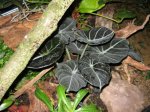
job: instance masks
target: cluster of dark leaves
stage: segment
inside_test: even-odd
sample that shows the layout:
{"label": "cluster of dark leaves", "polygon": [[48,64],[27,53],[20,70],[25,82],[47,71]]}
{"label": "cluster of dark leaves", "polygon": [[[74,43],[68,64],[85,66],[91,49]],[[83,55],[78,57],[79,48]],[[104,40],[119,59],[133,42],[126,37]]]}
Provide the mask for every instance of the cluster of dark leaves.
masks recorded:
{"label": "cluster of dark leaves", "polygon": [[77,55],[78,58],[75,60],[71,59],[61,63],[57,63],[56,73],[56,77],[57,77],[60,84],[65,86],[67,89],[67,91],[77,91],[82,88],[86,86],[87,84],[88,83],[100,89],[105,85],[109,83],[109,81],[111,78],[110,68],[110,64],[114,64],[119,63],[125,58],[129,55],[133,57],[138,60],[139,60],[139,56],[132,50],[129,47],[127,40],[119,38],[115,38],[114,36],[114,32],[111,30],[105,27],[96,28],[92,28],[89,30],[80,30],[76,28],[76,21],[70,18],[67,18],[60,26],[56,35],[48,41],[44,45],[35,55],[28,66],[30,68],[37,69],[46,67],[51,65],[57,62],[62,56],[64,54],[65,48],[69,50],[71,54]]}

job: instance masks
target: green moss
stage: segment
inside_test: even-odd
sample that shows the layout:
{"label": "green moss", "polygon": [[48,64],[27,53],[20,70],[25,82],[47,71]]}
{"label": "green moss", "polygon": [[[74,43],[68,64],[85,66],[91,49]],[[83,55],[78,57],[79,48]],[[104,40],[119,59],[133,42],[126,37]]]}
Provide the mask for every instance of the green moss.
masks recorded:
{"label": "green moss", "polygon": [[7,61],[8,61],[10,57],[13,53],[14,51],[11,49],[5,44],[4,44],[3,40],[0,39],[0,68],[2,68]]}

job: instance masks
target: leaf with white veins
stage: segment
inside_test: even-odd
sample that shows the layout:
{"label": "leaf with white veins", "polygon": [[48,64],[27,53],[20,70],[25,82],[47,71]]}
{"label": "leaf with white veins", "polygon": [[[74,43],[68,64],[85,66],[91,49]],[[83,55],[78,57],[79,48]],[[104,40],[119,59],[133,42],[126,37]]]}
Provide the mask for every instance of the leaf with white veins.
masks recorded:
{"label": "leaf with white veins", "polygon": [[87,83],[86,82],[82,76],[78,69],[78,65],[77,62],[76,62],[72,60],[69,61],[58,64],[57,63],[56,76],[58,79],[60,84],[65,86],[67,89],[67,91],[77,91],[83,87],[85,87]]}
{"label": "leaf with white veins", "polygon": [[115,33],[111,30],[105,27],[101,27],[99,28],[93,28],[87,31],[77,30],[75,34],[77,40],[81,42],[87,43],[89,45],[96,45],[103,44],[109,41],[113,38],[114,34]]}
{"label": "leaf with white veins", "polygon": [[104,85],[108,84],[109,81],[111,77],[110,72],[110,67],[109,65],[96,60],[85,56],[84,58],[83,56],[83,58],[79,60],[79,69],[82,75],[86,80],[88,82],[92,85],[100,88],[101,89]]}
{"label": "leaf with white veins", "polygon": [[62,41],[66,44],[68,44],[71,40],[71,42],[75,40],[74,33],[75,28],[76,30],[76,21],[71,18],[66,18],[60,26],[59,28],[58,35],[57,33],[56,37],[59,37],[61,41]]}
{"label": "leaf with white veins", "polygon": [[113,39],[109,42],[100,46],[90,47],[89,46],[86,52],[87,53],[91,56],[90,57],[94,58],[101,62],[106,63],[118,63],[122,61],[122,59],[123,59],[128,55],[129,49],[128,42],[126,41],[128,40],[115,38]]}
{"label": "leaf with white veins", "polygon": [[85,44],[83,43],[78,42],[80,41],[74,41],[76,42],[72,42],[67,45],[67,47],[71,53],[79,54],[83,54],[82,53],[85,47]]}
{"label": "leaf with white veins", "polygon": [[61,57],[64,51],[64,49],[65,45],[58,39],[60,38],[55,37],[53,38],[46,42],[47,43],[43,46],[45,47],[43,47],[37,51],[37,53],[30,62],[28,66],[28,68],[39,69],[39,68],[43,68],[49,66],[53,64],[58,61]]}

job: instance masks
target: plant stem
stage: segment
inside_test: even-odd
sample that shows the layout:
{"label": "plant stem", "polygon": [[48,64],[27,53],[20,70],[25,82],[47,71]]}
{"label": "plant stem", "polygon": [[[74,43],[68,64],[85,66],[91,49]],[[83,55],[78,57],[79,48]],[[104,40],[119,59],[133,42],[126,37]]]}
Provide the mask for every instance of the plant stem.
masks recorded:
{"label": "plant stem", "polygon": [[67,55],[68,59],[71,60],[71,58],[68,48],[67,47],[65,48]]}
{"label": "plant stem", "polygon": [[122,21],[118,21],[112,18],[106,17],[108,16],[103,16],[102,14],[90,13],[88,14],[90,14],[101,17],[108,19],[114,21],[112,22],[120,23]]}
{"label": "plant stem", "polygon": [[88,45],[87,43],[80,57],[80,60],[82,58],[88,46]]}

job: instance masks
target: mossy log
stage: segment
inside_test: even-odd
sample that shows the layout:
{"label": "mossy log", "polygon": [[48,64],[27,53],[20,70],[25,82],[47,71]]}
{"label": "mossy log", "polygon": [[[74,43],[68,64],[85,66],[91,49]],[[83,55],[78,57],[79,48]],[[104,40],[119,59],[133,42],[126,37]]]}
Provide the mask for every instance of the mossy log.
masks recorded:
{"label": "mossy log", "polygon": [[56,30],[59,20],[61,19],[65,12],[67,10],[74,0],[52,0],[49,4],[47,8],[40,19],[37,23],[37,24],[24,38],[24,39],[10,59],[6,64],[0,71],[0,102],[7,91],[14,81],[25,68],[28,63],[30,59],[36,51],[40,46],[47,38],[49,36]]}

